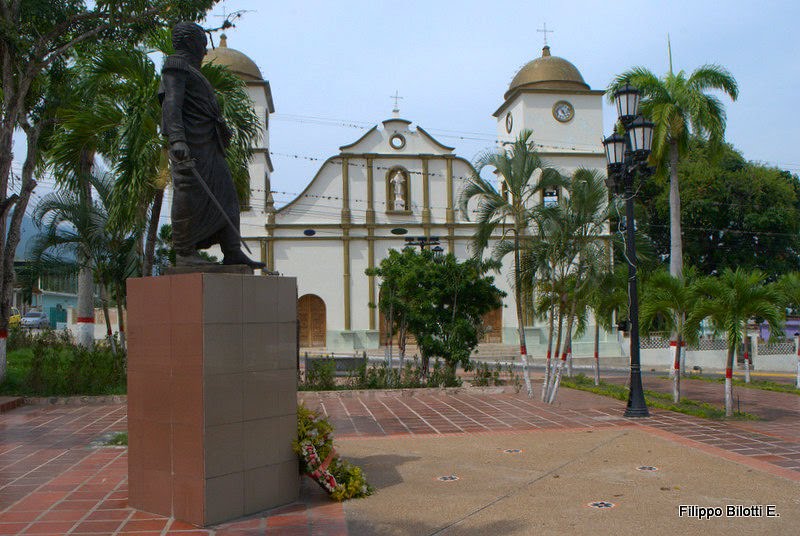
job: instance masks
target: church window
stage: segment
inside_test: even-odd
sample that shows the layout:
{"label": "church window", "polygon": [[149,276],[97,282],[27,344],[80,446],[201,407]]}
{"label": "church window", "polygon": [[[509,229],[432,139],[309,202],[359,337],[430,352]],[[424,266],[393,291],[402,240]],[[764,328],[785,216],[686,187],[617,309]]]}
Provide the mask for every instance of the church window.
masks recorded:
{"label": "church window", "polygon": [[386,174],[386,207],[387,212],[410,212],[411,208],[410,197],[410,183],[408,171],[400,167],[393,167]]}
{"label": "church window", "polygon": [[406,143],[405,138],[400,134],[396,133],[391,136],[390,140],[390,144],[394,149],[399,150],[404,148]]}

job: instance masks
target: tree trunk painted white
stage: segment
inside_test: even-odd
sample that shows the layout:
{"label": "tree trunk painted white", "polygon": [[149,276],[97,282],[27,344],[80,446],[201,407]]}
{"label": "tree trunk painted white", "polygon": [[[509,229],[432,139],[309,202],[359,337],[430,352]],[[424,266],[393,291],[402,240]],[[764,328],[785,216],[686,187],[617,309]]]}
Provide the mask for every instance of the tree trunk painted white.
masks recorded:
{"label": "tree trunk painted white", "polygon": [[594,356],[594,382],[596,386],[599,386],[600,381],[599,362],[599,334],[600,328],[599,323],[596,322],[595,331]]}
{"label": "tree trunk painted white", "polygon": [[[81,267],[78,275],[77,320],[77,343],[88,349],[93,348],[95,319],[94,314],[94,280],[91,268],[91,260],[88,253],[80,252],[77,257]],[[83,150],[81,153],[80,174],[78,186],[81,202],[91,206],[92,200],[92,188],[88,178],[93,171],[94,157],[94,152]]]}
{"label": "tree trunk painted white", "polygon": [[727,417],[733,416],[733,401],[732,378],[732,372],[734,353],[734,348],[730,347],[728,351],[725,382],[725,409]]}
{"label": "tree trunk painted white", "polygon": [[548,397],[548,403],[553,404],[556,398],[564,366],[566,365],[568,353],[569,351],[570,353],[571,339],[570,335],[573,327],[574,311],[574,306],[569,310],[566,329],[566,338],[564,347],[561,358],[558,363],[552,379],[552,384],[549,390]]}
{"label": "tree trunk painted white", "polygon": [[686,348],[685,343],[681,346],[680,353],[680,372],[683,376],[687,376],[686,367]]}
{"label": "tree trunk painted white", "polygon": [[682,352],[682,341],[680,335],[676,342],[675,346],[673,368],[672,372],[673,386],[673,399],[674,403],[680,403],[680,359]]}
{"label": "tree trunk painted white", "polygon": [[669,149],[670,171],[669,207],[670,219],[670,274],[678,278],[682,278],[683,261],[682,254],[681,211],[678,172],[678,165],[679,155],[677,142],[671,140]]}
{"label": "tree trunk painted white", "polygon": [[568,377],[573,378],[573,355],[571,345],[571,333],[569,339],[567,346],[567,369]]}
{"label": "tree trunk painted white", "polygon": [[546,401],[547,389],[550,377],[552,359],[552,350],[554,334],[554,324],[555,306],[551,305],[549,313],[548,328],[548,337],[546,358],[543,383],[542,384],[542,389],[541,398],[543,402]]}
{"label": "tree trunk painted white", "polygon": [[125,289],[117,285],[116,292],[117,300],[118,328],[120,347],[124,353],[127,349],[126,342],[126,327],[124,314],[125,308]]}
{"label": "tree trunk painted white", "polygon": [[112,328],[109,309],[107,293],[105,286],[101,284],[100,289],[102,308],[106,325],[107,331],[106,335],[113,353],[116,354],[117,350]]}
{"label": "tree trunk painted white", "polygon": [[78,279],[77,322],[77,344],[85,348],[90,349],[93,347],[95,322],[93,296],[93,275],[91,269],[87,267],[82,267],[79,272]]}
{"label": "tree trunk painted white", "polygon": [[558,316],[558,326],[556,334],[556,338],[555,349],[553,353],[554,357],[551,363],[549,374],[548,383],[542,387],[544,391],[542,399],[545,403],[549,401],[554,382],[555,372],[558,368],[560,361],[561,344],[562,340],[564,314],[563,313],[563,303],[560,301]]}
{"label": "tree trunk painted white", "polygon": [[[4,381],[6,376],[7,368],[7,330],[0,330],[0,382]],[[800,370],[800,364],[799,366],[799,372]]]}
{"label": "tree trunk painted white", "polygon": [[795,336],[795,342],[797,357],[797,367],[796,388],[800,390],[800,336]]}
{"label": "tree trunk painted white", "polygon": [[750,357],[748,345],[749,341],[746,328],[745,328],[743,332],[742,346],[743,350],[744,359],[745,375],[745,383],[750,383]]}
{"label": "tree trunk painted white", "polygon": [[522,297],[522,291],[520,287],[520,243],[519,239],[520,231],[518,225],[515,229],[515,263],[514,267],[515,285],[515,293],[516,311],[518,327],[518,332],[520,348],[520,357],[523,369],[523,376],[528,398],[533,398],[533,393],[528,366],[526,341],[521,301]]}
{"label": "tree trunk painted white", "polygon": [[554,373],[553,371],[552,385],[549,390],[549,394],[547,402],[549,404],[553,404],[556,398],[557,392],[560,384],[560,380],[563,373],[564,363],[565,365],[565,360],[561,359],[556,363]]}

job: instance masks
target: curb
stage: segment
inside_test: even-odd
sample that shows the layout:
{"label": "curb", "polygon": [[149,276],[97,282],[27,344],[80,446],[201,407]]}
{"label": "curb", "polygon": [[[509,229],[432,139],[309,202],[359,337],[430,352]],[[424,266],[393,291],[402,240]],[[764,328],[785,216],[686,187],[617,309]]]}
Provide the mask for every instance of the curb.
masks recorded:
{"label": "curb", "polygon": [[127,395],[110,395],[106,396],[78,396],[56,397],[24,397],[24,404],[35,406],[60,405],[80,406],[85,405],[120,404],[127,403]]}
{"label": "curb", "polygon": [[10,411],[19,407],[25,404],[25,399],[22,397],[12,397],[0,402],[0,413],[4,413]]}

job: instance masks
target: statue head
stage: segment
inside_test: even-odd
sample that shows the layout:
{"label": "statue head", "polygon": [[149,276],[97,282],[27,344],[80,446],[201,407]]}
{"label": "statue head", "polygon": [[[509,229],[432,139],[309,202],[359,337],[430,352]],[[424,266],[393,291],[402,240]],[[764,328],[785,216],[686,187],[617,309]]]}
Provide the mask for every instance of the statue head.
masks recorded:
{"label": "statue head", "polygon": [[206,52],[207,39],[203,28],[197,24],[192,22],[180,22],[174,26],[172,33],[172,41],[176,52],[182,52],[188,54],[199,65]]}

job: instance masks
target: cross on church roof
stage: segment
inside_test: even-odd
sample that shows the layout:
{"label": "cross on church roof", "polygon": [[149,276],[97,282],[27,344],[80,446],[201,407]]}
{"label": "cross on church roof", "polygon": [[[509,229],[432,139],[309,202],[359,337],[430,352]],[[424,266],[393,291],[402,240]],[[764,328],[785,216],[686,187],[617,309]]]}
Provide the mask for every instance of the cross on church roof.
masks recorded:
{"label": "cross on church roof", "polygon": [[214,14],[213,16],[217,18],[222,18],[224,22],[228,17],[227,7],[227,3],[226,0],[222,0],[222,15],[220,15]]}
{"label": "cross on church roof", "polygon": [[553,33],[555,32],[551,30],[547,30],[546,23],[547,22],[543,23],[543,29],[537,29],[536,31],[544,34],[544,46],[546,47],[548,46],[547,35],[549,33]]}
{"label": "cross on church roof", "polygon": [[398,101],[403,99],[403,97],[399,96],[399,91],[396,91],[395,95],[394,96],[390,96],[391,99],[394,99],[394,106],[393,113],[398,114],[399,114],[399,110]]}

